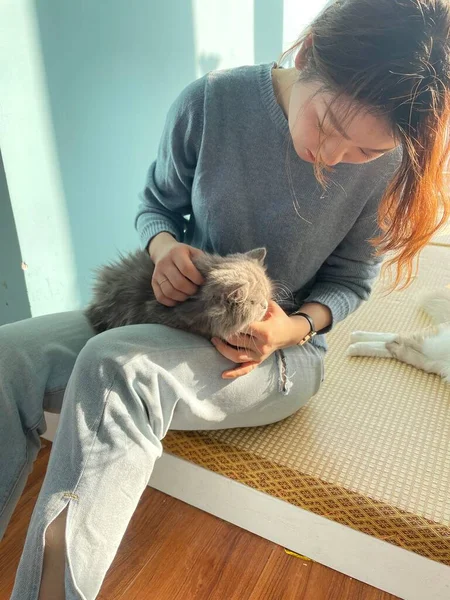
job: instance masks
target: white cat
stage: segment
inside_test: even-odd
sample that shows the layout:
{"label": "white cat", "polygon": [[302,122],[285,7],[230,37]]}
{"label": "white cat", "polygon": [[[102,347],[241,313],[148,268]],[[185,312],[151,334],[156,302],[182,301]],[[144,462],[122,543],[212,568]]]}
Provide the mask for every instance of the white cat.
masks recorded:
{"label": "white cat", "polygon": [[348,356],[366,356],[388,358],[395,358],[427,372],[440,375],[446,382],[450,384],[450,290],[440,290],[423,296],[418,304],[431,318],[434,325],[424,330],[408,335],[401,335],[393,333],[375,333],[359,331],[351,333],[351,344],[346,352]]}

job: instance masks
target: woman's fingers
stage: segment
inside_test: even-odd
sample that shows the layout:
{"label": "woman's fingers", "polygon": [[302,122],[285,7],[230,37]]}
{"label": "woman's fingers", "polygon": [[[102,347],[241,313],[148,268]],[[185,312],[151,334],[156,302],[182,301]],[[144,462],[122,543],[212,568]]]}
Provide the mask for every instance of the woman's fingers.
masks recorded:
{"label": "woman's fingers", "polygon": [[258,342],[253,336],[246,334],[236,334],[231,336],[226,339],[226,342],[231,345],[236,347],[241,348],[247,349],[257,356],[262,355],[262,351]]}
{"label": "woman's fingers", "polygon": [[165,268],[165,272],[166,276],[169,280],[174,290],[184,295],[184,299],[195,294],[199,286],[197,286],[190,281],[178,267],[174,262]]}
{"label": "woman's fingers", "polygon": [[[174,256],[174,262],[179,271],[181,272],[191,285],[182,290],[190,295],[194,294],[197,290],[197,286],[204,284],[204,279],[193,263],[189,255],[180,253]],[[187,291],[192,290],[194,291]]]}
{"label": "woman's fingers", "polygon": [[168,275],[165,274],[155,273],[152,280],[152,285],[157,301],[167,306],[174,306],[178,303],[186,300],[188,296],[185,294],[175,289],[170,280]]}
{"label": "woman's fingers", "polygon": [[218,338],[212,338],[211,341],[218,351],[226,358],[236,363],[243,363],[258,360],[258,356],[254,353],[245,348],[239,349],[231,346]]}
{"label": "woman's fingers", "polygon": [[223,379],[233,379],[245,375],[249,373],[259,366],[260,362],[255,361],[251,361],[243,364],[238,367],[237,368],[225,371],[221,374]]}
{"label": "woman's fingers", "polygon": [[160,284],[154,279],[152,281],[152,285],[156,300],[160,303],[168,307],[172,307],[177,305],[178,303],[177,301],[173,300],[165,295]]}
{"label": "woman's fingers", "polygon": [[228,337],[226,342],[217,338],[212,338],[211,341],[220,354],[239,365],[234,368],[227,370],[222,373],[222,378],[227,379],[233,379],[247,374],[254,370],[260,364],[275,350],[271,347],[261,346],[261,342],[250,335],[246,334],[238,334]]}
{"label": "woman's fingers", "polygon": [[155,268],[152,279],[152,286],[157,300],[161,303],[167,306],[175,306],[176,303],[183,302],[198,291],[198,286],[204,284],[204,279],[192,261],[202,251],[182,243],[175,242],[164,252],[160,254],[155,263]]}
{"label": "woman's fingers", "polygon": [[154,293],[159,301],[164,297],[176,302],[183,302],[189,297],[196,293],[198,288],[181,273],[174,263],[165,268],[164,272],[159,272],[155,273],[153,279],[156,283],[156,287],[160,290],[160,294]]}

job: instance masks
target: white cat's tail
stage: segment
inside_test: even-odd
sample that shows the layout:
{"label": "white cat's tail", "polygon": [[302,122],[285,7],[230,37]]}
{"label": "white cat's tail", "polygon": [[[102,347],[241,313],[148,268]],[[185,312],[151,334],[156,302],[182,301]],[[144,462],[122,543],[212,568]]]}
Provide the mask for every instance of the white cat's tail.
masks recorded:
{"label": "white cat's tail", "polygon": [[450,323],[450,289],[444,289],[440,290],[437,290],[433,292],[422,295],[420,299],[419,304],[426,313],[434,322],[437,325],[444,323]]}

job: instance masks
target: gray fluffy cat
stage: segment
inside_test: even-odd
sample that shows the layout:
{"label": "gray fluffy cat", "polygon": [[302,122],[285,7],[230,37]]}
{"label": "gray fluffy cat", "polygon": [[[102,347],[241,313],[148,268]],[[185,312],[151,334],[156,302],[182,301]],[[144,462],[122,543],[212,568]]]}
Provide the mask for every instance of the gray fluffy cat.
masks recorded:
{"label": "gray fluffy cat", "polygon": [[243,254],[232,254],[225,257],[203,253],[193,258],[193,262],[206,281],[195,295],[173,307],[167,307],[156,301],[151,284],[154,265],[147,252],[140,250],[126,256],[121,256],[117,262],[101,267],[94,285],[94,296],[85,313],[97,333],[116,327],[134,324],[161,324],[195,333],[208,338],[214,336],[224,339],[237,332],[244,332],[250,323],[263,320],[272,296],[272,283],[266,274],[264,263],[266,251],[263,247]]}

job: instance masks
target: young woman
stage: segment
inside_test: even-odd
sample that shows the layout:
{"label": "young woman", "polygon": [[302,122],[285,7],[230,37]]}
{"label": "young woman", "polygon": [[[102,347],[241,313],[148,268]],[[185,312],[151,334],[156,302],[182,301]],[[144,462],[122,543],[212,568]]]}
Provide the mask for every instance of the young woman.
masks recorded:
{"label": "young woman", "polygon": [[295,47],[295,68],[284,69],[274,65],[249,66],[210,74],[188,85],[170,109],[156,161],[151,165],[136,222],[143,247],[147,247],[157,267],[151,283],[161,303],[171,306],[183,301],[203,283],[190,258],[198,251],[225,253],[266,246],[269,275],[294,294],[270,305],[267,320],[253,325],[250,335],[211,343],[194,335],[159,326],[139,325],[112,330],[95,337],[81,312],[58,314],[12,324],[0,328],[1,472],[0,494],[1,528],[4,532],[40,446],[39,436],[45,429],[43,410],[59,410],[64,391],[60,423],[45,479],[31,521],[12,596],[13,600],[57,598],[95,599],[158,457],[167,429],[211,429],[254,426],[275,422],[293,414],[318,391],[323,377],[324,335],[368,298],[384,253],[398,270],[394,286],[410,279],[414,259],[450,212],[443,176],[448,155],[447,136],[450,88],[449,3],[445,0],[343,0],[329,3]]}

